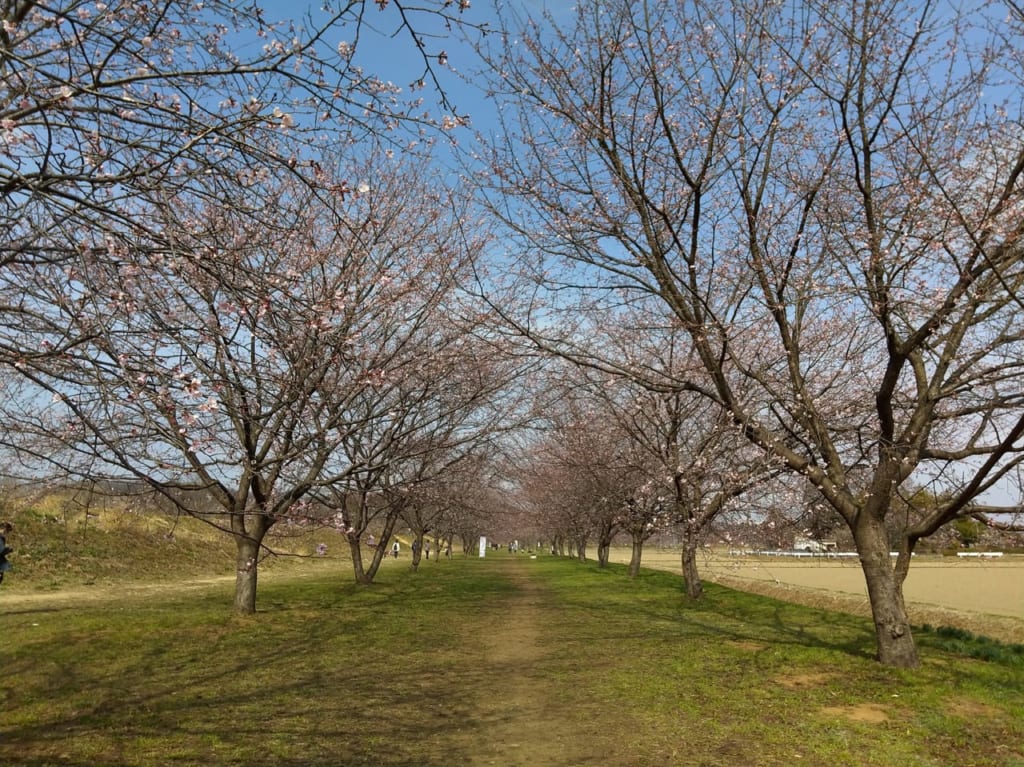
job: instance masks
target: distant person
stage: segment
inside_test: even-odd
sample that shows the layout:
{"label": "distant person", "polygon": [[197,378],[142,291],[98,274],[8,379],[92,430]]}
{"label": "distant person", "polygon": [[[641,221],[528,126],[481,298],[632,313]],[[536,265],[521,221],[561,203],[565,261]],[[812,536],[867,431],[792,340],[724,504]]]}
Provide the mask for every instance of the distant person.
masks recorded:
{"label": "distant person", "polygon": [[399,555],[400,545],[398,541],[396,540],[393,545],[392,550],[392,556],[397,559]]}
{"label": "distant person", "polygon": [[10,523],[4,522],[0,527],[0,583],[2,583],[5,573],[11,569],[11,565],[6,556],[14,551],[7,544],[7,538],[14,528]]}
{"label": "distant person", "polygon": [[431,545],[428,540],[425,544],[424,549],[426,558],[429,562],[431,550]]}

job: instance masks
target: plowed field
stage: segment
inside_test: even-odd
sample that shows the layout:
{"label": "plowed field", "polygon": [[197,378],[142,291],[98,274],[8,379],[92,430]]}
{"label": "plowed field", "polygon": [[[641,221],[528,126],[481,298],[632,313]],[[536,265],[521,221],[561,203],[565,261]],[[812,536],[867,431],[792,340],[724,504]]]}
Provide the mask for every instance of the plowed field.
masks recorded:
{"label": "plowed field", "polygon": [[[964,559],[935,556],[916,556],[903,588],[913,622],[939,625],[955,625],[1009,641],[1024,642],[1024,556],[1007,555],[997,559]],[[867,614],[867,593],[862,572],[857,559],[844,559],[732,556],[724,552],[706,552],[700,559],[701,577],[726,585],[797,602]],[[651,548],[643,553],[643,566],[681,573],[679,551]],[[628,562],[630,553],[627,548],[613,549],[613,561]]]}

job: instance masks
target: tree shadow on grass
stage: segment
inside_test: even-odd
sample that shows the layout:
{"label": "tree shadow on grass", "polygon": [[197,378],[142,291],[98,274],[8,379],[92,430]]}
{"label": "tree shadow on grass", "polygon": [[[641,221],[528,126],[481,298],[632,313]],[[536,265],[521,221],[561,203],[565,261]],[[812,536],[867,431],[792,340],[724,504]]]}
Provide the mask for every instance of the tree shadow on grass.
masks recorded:
{"label": "tree shadow on grass", "polygon": [[438,625],[405,616],[392,588],[368,595],[357,589],[341,597],[321,588],[276,605],[274,590],[260,614],[246,618],[225,613],[214,598],[199,612],[186,612],[177,620],[176,605],[68,610],[68,617],[52,617],[38,629],[26,629],[22,645],[4,666],[3,718],[0,722],[0,765],[133,765],[303,765],[307,767],[465,763],[466,755],[441,748],[446,731],[468,714],[459,697],[451,694],[451,682],[460,660],[455,647],[416,649],[424,630],[439,636],[448,610],[439,598]]}
{"label": "tree shadow on grass", "polygon": [[[704,584],[705,596],[698,600],[688,599],[681,577],[659,571],[643,570],[638,577],[612,586],[619,595],[625,588],[625,596],[604,601],[599,593],[588,594],[585,589],[575,589],[565,595],[565,599],[589,610],[605,611],[609,625],[619,620],[616,613],[631,616],[622,625],[622,632],[636,631],[637,626],[662,626],[682,639],[716,637],[733,642],[754,642],[776,646],[787,646],[832,651],[862,659],[874,659],[874,632],[870,621],[855,616],[790,603],[768,597],[749,594],[715,584]],[[612,565],[600,569],[593,565],[581,567],[581,575],[590,571],[627,577],[625,565]]]}
{"label": "tree shadow on grass", "polygon": [[[14,695],[7,711],[16,716],[1,728],[0,763],[7,765],[99,765],[228,764],[329,766],[444,764],[465,762],[465,754],[447,754],[453,761],[424,754],[424,744],[436,743],[439,750],[445,734],[464,714],[455,698],[447,695],[447,675],[434,663],[426,667],[405,667],[367,652],[366,663],[346,663],[341,659],[311,664],[315,646],[267,646],[261,657],[248,656],[231,663],[204,654],[208,644],[198,637],[190,646],[179,636],[176,651],[142,654],[117,667],[50,668],[29,697]],[[20,704],[37,710],[37,716],[28,722],[16,711]],[[53,706],[39,706],[44,697],[52,697]]]}

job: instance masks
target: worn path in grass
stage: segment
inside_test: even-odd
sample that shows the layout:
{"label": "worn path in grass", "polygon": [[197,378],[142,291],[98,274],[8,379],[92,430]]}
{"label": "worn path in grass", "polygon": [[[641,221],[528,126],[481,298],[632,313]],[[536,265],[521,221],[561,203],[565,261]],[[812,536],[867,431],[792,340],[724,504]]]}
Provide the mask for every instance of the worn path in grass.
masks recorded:
{"label": "worn path in grass", "polygon": [[[151,764],[149,755],[135,753],[148,738],[178,750],[177,764],[237,764],[256,743],[218,731],[219,745],[212,749],[202,738],[211,725],[200,714],[211,700],[225,699],[218,715],[234,723],[249,704],[249,684],[262,688],[268,678],[302,679],[315,705],[292,701],[275,688],[266,704],[287,713],[265,727],[260,739],[288,742],[289,758],[255,763],[327,765],[320,752],[344,756],[334,764],[369,764],[371,755],[380,755],[379,764],[560,767],[602,763],[620,747],[586,701],[585,669],[559,636],[561,603],[527,556],[459,564],[483,574],[481,590],[471,593],[466,607],[432,591],[430,565],[418,574],[390,580],[390,585],[349,597],[356,603],[390,593],[399,601],[417,593],[426,604],[433,598],[453,630],[437,630],[434,614],[388,608],[375,625],[382,636],[379,650],[372,639],[356,640],[352,666],[324,660],[311,653],[301,665],[283,668],[264,658],[253,671],[230,678],[223,690],[204,686],[205,674],[218,674],[219,644],[238,644],[237,659],[255,658],[246,634],[266,632],[274,644],[291,631],[313,636],[311,646],[341,645],[344,632],[324,627],[347,618],[329,606],[311,613],[300,595],[295,605],[279,601],[284,591],[269,589],[260,599],[262,617],[224,622],[206,616],[198,626],[169,624],[163,628],[170,647],[151,648],[132,626],[121,651],[128,666],[112,672],[105,664],[117,662],[88,655],[105,644],[99,629],[95,639],[76,628],[62,645],[85,642],[76,675],[99,680],[86,694],[73,687],[59,692],[71,709],[47,712],[41,719],[0,730],[0,765],[15,751],[4,751],[4,735],[20,740],[17,747],[33,753],[23,765],[73,764],[79,749],[90,748],[88,764]],[[154,596],[188,605],[192,597],[222,599],[227,608],[233,578],[226,576],[157,583],[99,584],[62,591],[0,593],[0,617],[39,627],[28,631],[64,633],[54,615],[79,608],[90,623],[108,614],[130,627],[124,607],[151,604]],[[320,561],[320,567],[276,573],[264,581],[286,588],[309,575],[315,583],[346,572],[336,563]],[[65,741],[31,733],[53,730],[84,719],[96,721],[77,725],[81,736]],[[140,714],[130,705],[121,713],[122,701],[146,700],[148,721],[140,724]],[[150,656],[163,657],[158,671],[140,671],[136,666]],[[408,648],[401,637],[419,620],[423,628]],[[338,732],[315,732],[314,722],[338,722]],[[447,637],[437,648],[430,648],[430,636]],[[195,702],[183,710],[178,700],[184,695]],[[389,712],[377,725],[363,719]],[[321,665],[330,670],[318,678],[312,667]],[[220,750],[232,754],[226,763],[217,760]],[[27,710],[30,704],[11,699],[7,702]],[[352,728],[358,732],[356,743],[348,740]],[[452,664],[448,650],[459,656]]]}
{"label": "worn path in grass", "polygon": [[531,575],[529,560],[525,558],[493,561],[488,565],[513,584],[513,589],[488,611],[477,646],[475,684],[465,688],[474,698],[472,729],[456,729],[452,736],[460,751],[470,756],[472,766],[499,765],[506,767],[554,767],[558,765],[598,764],[606,757],[608,746],[585,714],[585,707],[566,708],[563,697],[569,691],[556,689],[560,679],[564,678],[565,659],[559,657],[550,639],[551,628],[558,622],[557,610],[541,580]]}

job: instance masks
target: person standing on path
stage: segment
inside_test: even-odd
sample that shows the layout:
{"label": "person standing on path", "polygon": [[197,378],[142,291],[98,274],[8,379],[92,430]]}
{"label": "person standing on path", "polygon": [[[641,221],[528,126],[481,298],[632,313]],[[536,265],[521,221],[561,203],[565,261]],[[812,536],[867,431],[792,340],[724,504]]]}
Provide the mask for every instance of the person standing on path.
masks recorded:
{"label": "person standing on path", "polygon": [[7,544],[7,539],[14,526],[5,521],[0,527],[0,583],[2,583],[5,573],[11,569],[11,565],[6,556],[14,551]]}

